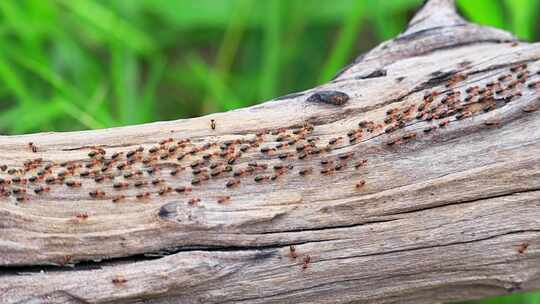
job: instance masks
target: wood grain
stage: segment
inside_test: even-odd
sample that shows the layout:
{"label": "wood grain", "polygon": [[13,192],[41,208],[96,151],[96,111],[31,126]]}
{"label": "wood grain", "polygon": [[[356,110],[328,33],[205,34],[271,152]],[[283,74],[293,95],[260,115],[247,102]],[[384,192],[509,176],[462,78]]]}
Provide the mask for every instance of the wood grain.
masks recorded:
{"label": "wood grain", "polygon": [[[456,14],[453,0],[431,0],[415,15],[405,32],[357,59],[328,84],[248,108],[191,119],[84,132],[50,133],[0,137],[0,176],[3,180],[0,202],[0,303],[435,303],[477,298],[540,288],[540,117],[537,110],[540,104],[540,45],[520,42],[505,32],[468,23]],[[103,195],[89,195],[98,189]]]}

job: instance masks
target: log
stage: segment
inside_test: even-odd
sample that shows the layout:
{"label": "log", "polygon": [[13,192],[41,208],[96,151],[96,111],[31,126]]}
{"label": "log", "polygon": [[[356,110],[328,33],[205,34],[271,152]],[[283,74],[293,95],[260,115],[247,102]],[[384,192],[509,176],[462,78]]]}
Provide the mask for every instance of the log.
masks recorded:
{"label": "log", "polygon": [[453,0],[430,0],[420,9],[402,34],[356,59],[329,83],[252,107],[197,118],[93,131],[0,136],[0,303],[436,303],[478,298],[540,288],[540,123],[540,44],[523,43],[504,31],[469,23],[457,14]]}

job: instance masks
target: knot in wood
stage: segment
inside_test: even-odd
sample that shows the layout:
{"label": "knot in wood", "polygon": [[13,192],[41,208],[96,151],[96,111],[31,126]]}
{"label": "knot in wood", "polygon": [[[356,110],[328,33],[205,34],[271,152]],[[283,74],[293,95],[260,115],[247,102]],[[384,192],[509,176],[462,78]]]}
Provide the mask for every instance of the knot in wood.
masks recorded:
{"label": "knot in wood", "polygon": [[346,103],[350,98],[346,93],[338,91],[328,90],[330,91],[322,91],[312,94],[307,100],[307,102],[317,102],[335,105],[340,106]]}

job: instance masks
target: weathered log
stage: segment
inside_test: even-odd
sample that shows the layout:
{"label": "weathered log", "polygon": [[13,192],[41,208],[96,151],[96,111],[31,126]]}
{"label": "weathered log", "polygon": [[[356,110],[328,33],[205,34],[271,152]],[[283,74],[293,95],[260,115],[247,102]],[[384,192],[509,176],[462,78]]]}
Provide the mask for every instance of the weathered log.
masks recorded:
{"label": "weathered log", "polygon": [[0,200],[0,303],[429,303],[478,298],[540,288],[540,116],[536,110],[540,103],[540,45],[519,42],[507,32],[468,23],[456,14],[453,0],[431,0],[417,13],[404,33],[360,57],[329,83],[313,89],[283,97],[253,107],[191,119],[93,131],[0,137]]}

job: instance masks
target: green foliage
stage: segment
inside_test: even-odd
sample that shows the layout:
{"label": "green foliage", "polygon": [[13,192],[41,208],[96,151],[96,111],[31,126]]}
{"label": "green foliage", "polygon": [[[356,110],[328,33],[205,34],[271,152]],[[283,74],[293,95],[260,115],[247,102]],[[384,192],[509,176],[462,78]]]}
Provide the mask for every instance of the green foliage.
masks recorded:
{"label": "green foliage", "polygon": [[[285,94],[309,88],[326,81],[356,56],[401,32],[423,0],[94,0],[1,0],[0,5],[0,133],[17,134],[41,131],[61,131],[100,128],[195,116],[247,106]],[[465,16],[477,22],[509,30],[524,40],[535,41],[540,37],[540,29],[537,23],[540,0],[458,0],[459,8]],[[521,295],[482,302],[487,303],[540,303],[539,295]]]}

